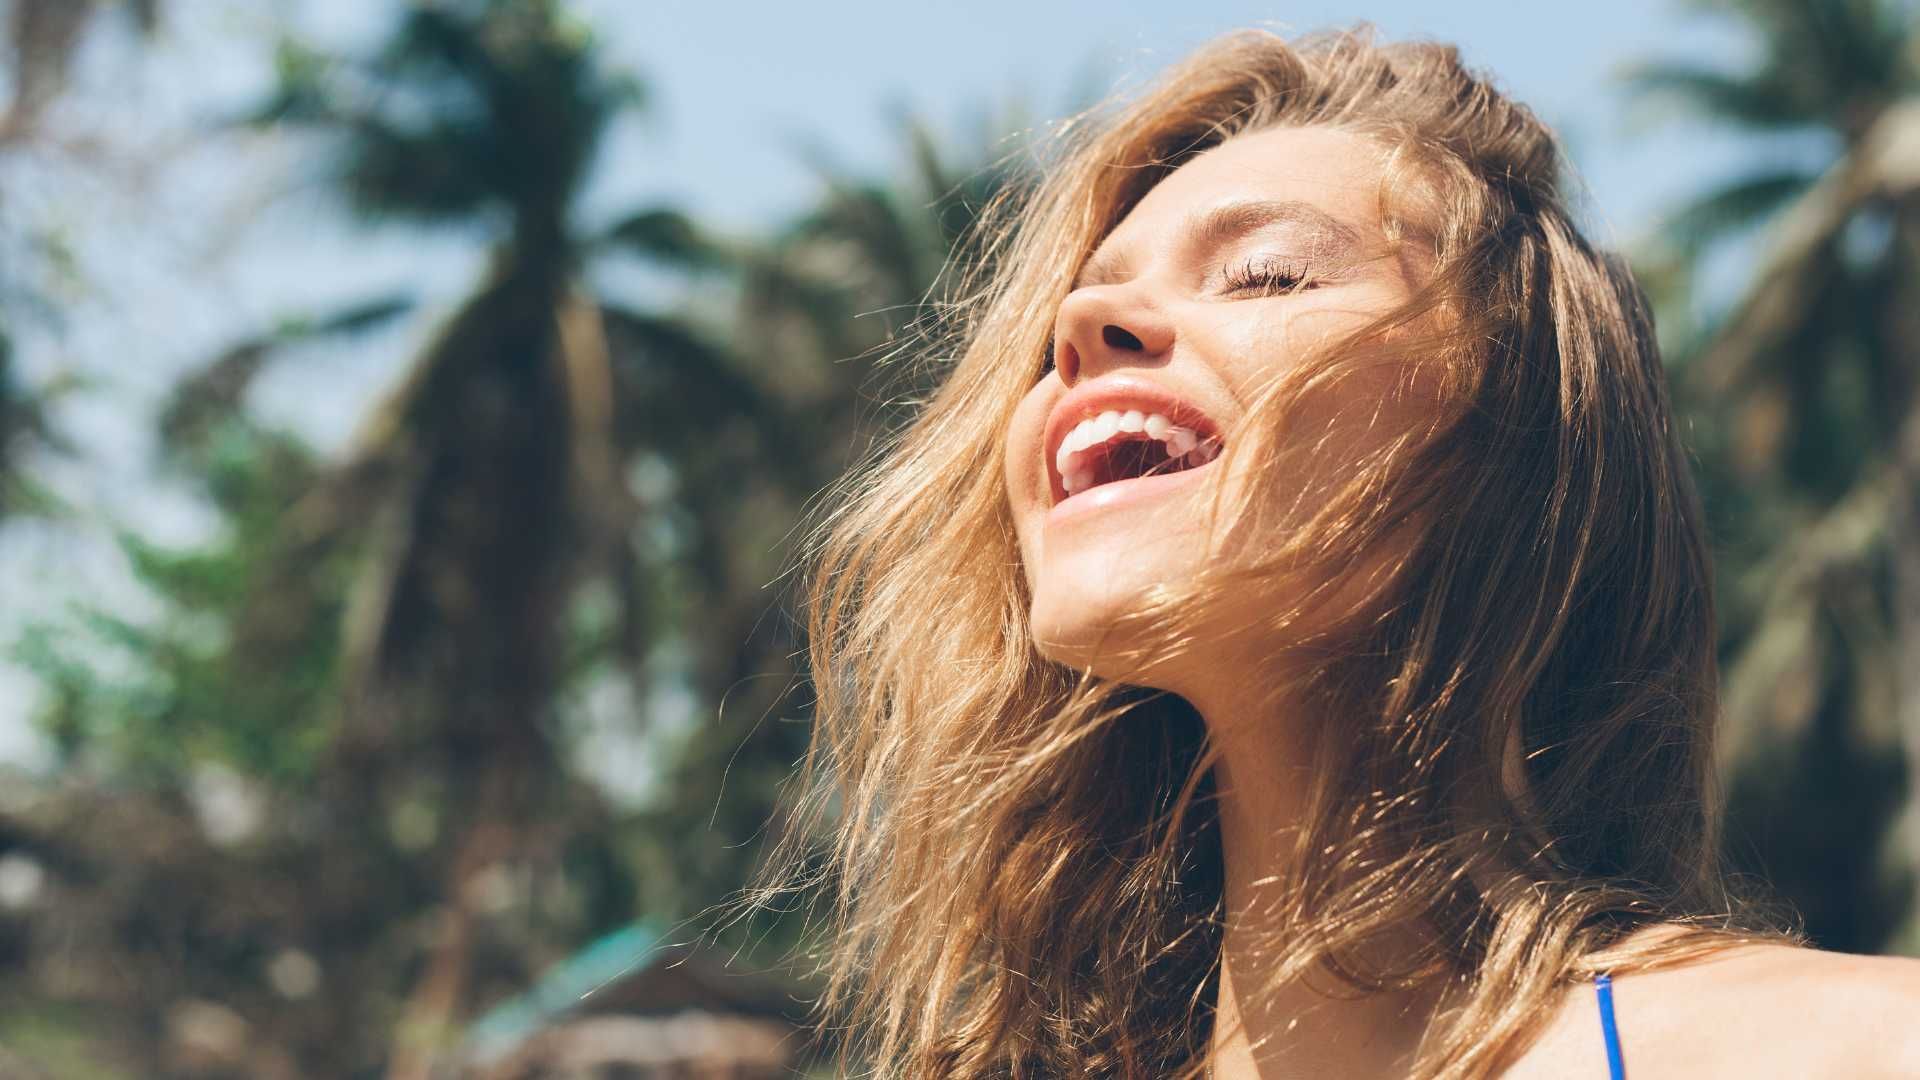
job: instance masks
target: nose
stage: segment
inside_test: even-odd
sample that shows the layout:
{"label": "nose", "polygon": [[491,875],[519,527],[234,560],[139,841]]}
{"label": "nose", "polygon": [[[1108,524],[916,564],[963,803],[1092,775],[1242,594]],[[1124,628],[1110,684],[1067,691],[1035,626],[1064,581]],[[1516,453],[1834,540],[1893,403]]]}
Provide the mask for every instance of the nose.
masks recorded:
{"label": "nose", "polygon": [[1093,377],[1117,367],[1153,363],[1163,359],[1172,349],[1175,336],[1170,322],[1135,284],[1088,286],[1072,292],[1062,304],[1056,320],[1054,343],[1054,365],[1064,383],[1071,388],[1082,378]]}

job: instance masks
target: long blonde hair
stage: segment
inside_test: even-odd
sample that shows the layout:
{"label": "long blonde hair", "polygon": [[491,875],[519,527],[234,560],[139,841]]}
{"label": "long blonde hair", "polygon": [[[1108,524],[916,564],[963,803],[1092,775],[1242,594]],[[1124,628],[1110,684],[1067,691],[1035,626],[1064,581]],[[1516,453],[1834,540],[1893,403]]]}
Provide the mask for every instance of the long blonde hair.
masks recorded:
{"label": "long blonde hair", "polygon": [[[1147,653],[1196,647],[1177,614],[1253,588],[1270,599],[1259,624],[1296,662],[1264,673],[1275,701],[1307,692],[1343,722],[1316,733],[1316,784],[1271,968],[1276,981],[1321,969],[1369,990],[1441,980],[1449,990],[1415,1067],[1421,1077],[1480,1076],[1524,1047],[1557,989],[1593,971],[1665,963],[1770,932],[1730,895],[1717,862],[1712,750],[1716,679],[1709,557],[1644,298],[1621,261],[1581,239],[1562,193],[1562,158],[1549,129],[1438,43],[1380,44],[1364,29],[1287,41],[1262,31],[1230,35],[1202,49],[1129,106],[1066,123],[1035,183],[989,207],[942,327],[959,348],[924,408],[839,490],[810,544],[809,649],[816,696],[811,832],[827,850],[794,850],[787,869],[829,895],[827,1005],[881,1076],[1167,1077],[1203,1066],[1225,914],[1206,729],[1184,700],[1072,671],[1039,655],[1029,633],[1027,589],[1002,481],[1004,435],[1015,406],[1041,372],[1055,315],[1085,257],[1156,181],[1234,134],[1282,125],[1329,125],[1374,139],[1387,165],[1381,200],[1390,239],[1431,261],[1427,282],[1409,306],[1287,368],[1227,440],[1256,476],[1289,477],[1288,455],[1331,453],[1326,441],[1281,436],[1303,401],[1397,364],[1403,392],[1426,395],[1432,422],[1354,450],[1332,490],[1270,516],[1279,484],[1250,484],[1263,501],[1215,508],[1217,521],[1260,544],[1144,601],[1125,637]],[[1411,919],[1436,930],[1433,945],[1396,971],[1369,966],[1365,945]],[[1314,620],[1355,572],[1395,553],[1352,618]],[[1655,945],[1620,943],[1637,927],[1678,923],[1688,929]]]}

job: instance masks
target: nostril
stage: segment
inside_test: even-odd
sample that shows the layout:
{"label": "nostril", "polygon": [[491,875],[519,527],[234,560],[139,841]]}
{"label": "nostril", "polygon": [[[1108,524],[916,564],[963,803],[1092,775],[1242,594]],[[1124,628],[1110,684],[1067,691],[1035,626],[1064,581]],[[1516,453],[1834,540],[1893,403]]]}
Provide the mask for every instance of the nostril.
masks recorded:
{"label": "nostril", "polygon": [[1056,346],[1054,356],[1054,365],[1062,381],[1071,387],[1076,378],[1079,365],[1079,357],[1071,342],[1059,342]]}
{"label": "nostril", "polygon": [[1113,324],[1108,324],[1103,327],[1102,334],[1103,340],[1109,347],[1131,351],[1144,351],[1144,344],[1138,337],[1123,328]]}

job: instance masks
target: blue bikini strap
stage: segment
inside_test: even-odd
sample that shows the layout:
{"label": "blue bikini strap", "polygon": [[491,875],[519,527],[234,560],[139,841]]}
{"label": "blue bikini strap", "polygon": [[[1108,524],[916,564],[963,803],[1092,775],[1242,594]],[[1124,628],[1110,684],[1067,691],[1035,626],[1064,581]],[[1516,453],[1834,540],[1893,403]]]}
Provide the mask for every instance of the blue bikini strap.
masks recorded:
{"label": "blue bikini strap", "polygon": [[1611,978],[1609,973],[1599,973],[1594,980],[1609,1072],[1609,1080],[1625,1080],[1625,1071],[1613,1003]]}

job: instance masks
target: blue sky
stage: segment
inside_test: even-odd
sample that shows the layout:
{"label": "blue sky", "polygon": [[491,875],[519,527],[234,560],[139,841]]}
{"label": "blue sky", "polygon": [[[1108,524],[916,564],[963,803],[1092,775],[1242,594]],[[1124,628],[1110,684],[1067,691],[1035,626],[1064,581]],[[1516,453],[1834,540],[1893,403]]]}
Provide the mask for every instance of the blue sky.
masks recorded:
{"label": "blue sky", "polygon": [[[1609,4],[1412,3],[1076,2],[977,0],[963,4],[574,0],[618,64],[641,76],[653,93],[647,120],[616,130],[588,203],[599,212],[666,200],[731,233],[750,234],[807,205],[820,191],[802,147],[877,176],[899,165],[898,113],[909,110],[969,146],[985,119],[1020,104],[1037,124],[1069,111],[1076,90],[1136,86],[1211,35],[1255,25],[1287,32],[1370,21],[1387,36],[1447,39],[1560,130],[1593,195],[1585,216],[1600,242],[1624,246],[1653,228],[1659,211],[1740,167],[1753,147],[1693,125],[1634,125],[1618,76],[1628,62],[1664,55],[1739,65],[1746,42],[1716,21],[1686,16],[1678,0],[1617,0]],[[45,381],[81,374],[96,383],[59,414],[84,453],[53,465],[51,478],[82,510],[164,541],[190,542],[218,524],[152,474],[151,412],[173,381],[230,341],[284,319],[400,288],[428,299],[428,313],[408,326],[354,346],[294,357],[262,381],[252,405],[328,447],[338,447],[440,314],[475,280],[480,254],[459,238],[348,228],[312,189],[312,164],[299,143],[272,137],[208,140],[204,120],[260,93],[271,73],[267,41],[286,24],[320,43],[349,47],[376,39],[397,8],[392,0],[176,0],[163,38],[141,51],[110,34],[90,43],[59,121],[93,140],[89,149],[43,166],[0,162],[14,220],[30,218],[71,240],[84,279],[60,286],[64,325],[21,328],[21,361],[27,377]],[[82,595],[145,611],[105,528],[16,529],[0,539],[0,637]],[[0,760],[34,757],[25,721],[32,684],[0,660]]]}
{"label": "blue sky", "polygon": [[1631,60],[1705,55],[1716,62],[1738,63],[1745,42],[1715,20],[1684,16],[1677,0],[1622,0],[1601,4],[1421,3],[1397,0],[1360,5],[1317,2],[1030,2],[987,0],[947,5],[904,3],[740,4],[590,0],[580,5],[604,30],[617,58],[641,71],[656,91],[655,126],[645,164],[650,182],[722,222],[750,224],[804,203],[813,186],[794,149],[802,141],[822,142],[851,164],[884,167],[895,145],[889,110],[902,106],[958,132],[985,108],[1023,101],[1044,120],[1065,110],[1078,83],[1135,85],[1209,37],[1238,27],[1263,26],[1283,33],[1369,21],[1391,38],[1422,37],[1453,42],[1568,137],[1603,218],[1624,233],[1644,226],[1653,212],[1730,162],[1730,146],[1703,143],[1697,129],[1631,130],[1617,74]]}

